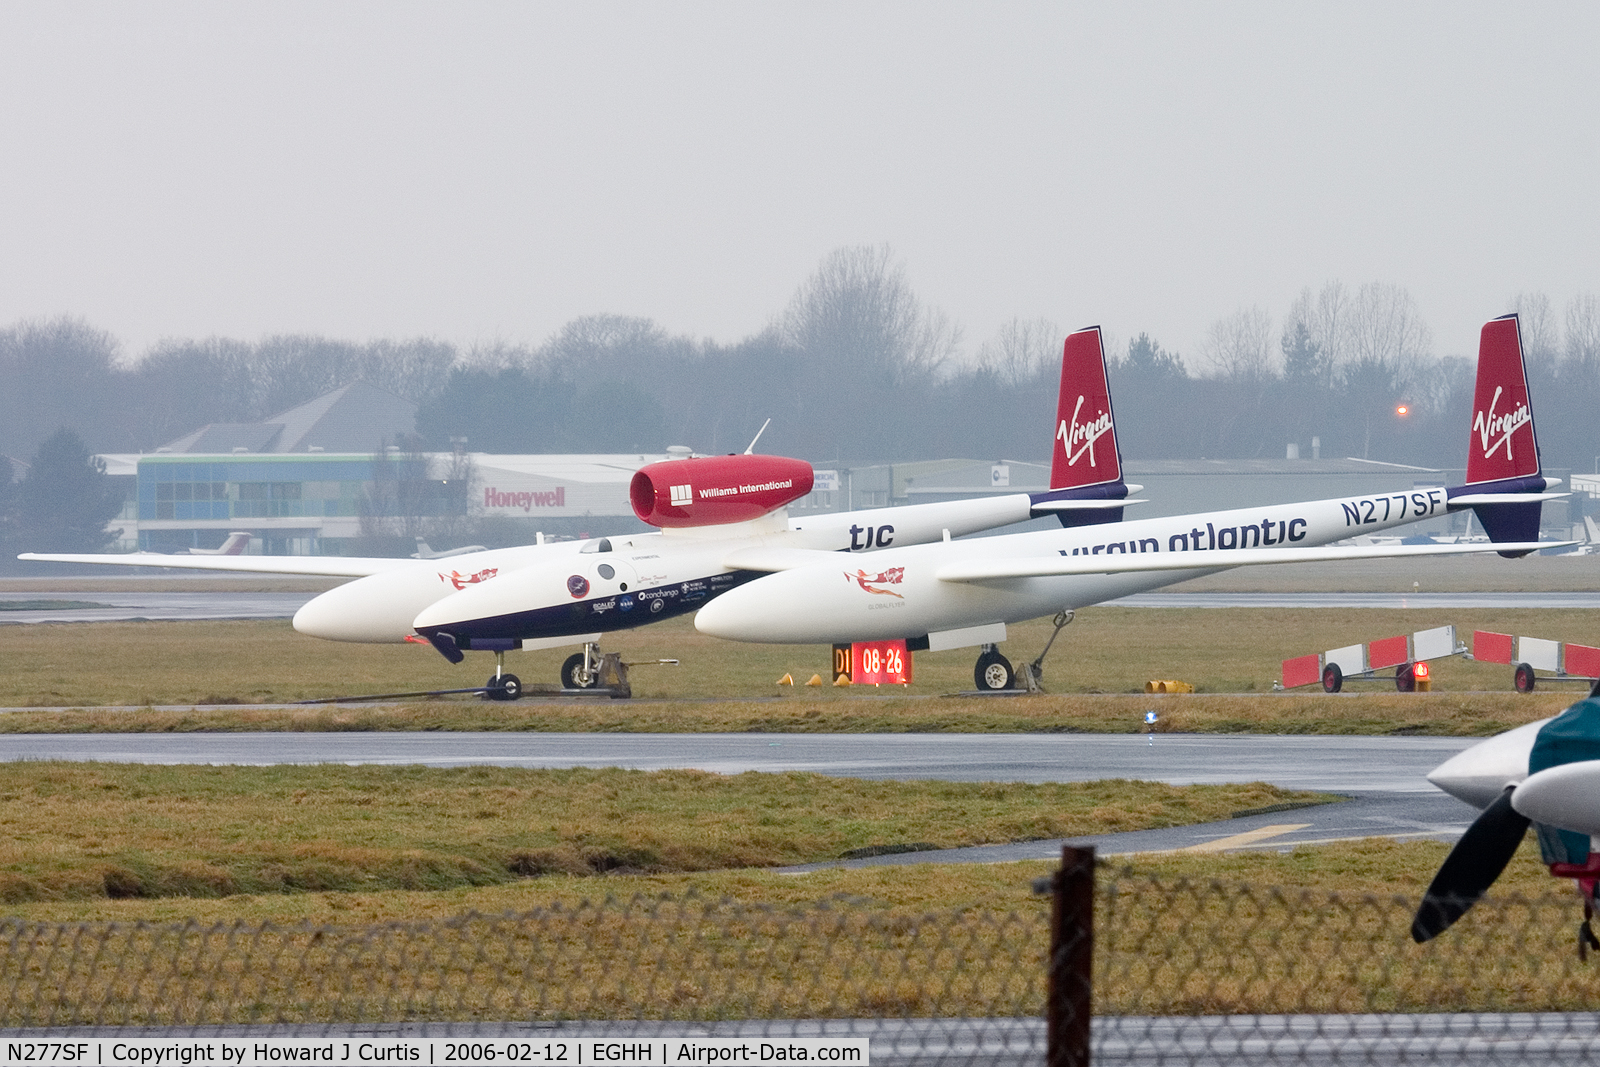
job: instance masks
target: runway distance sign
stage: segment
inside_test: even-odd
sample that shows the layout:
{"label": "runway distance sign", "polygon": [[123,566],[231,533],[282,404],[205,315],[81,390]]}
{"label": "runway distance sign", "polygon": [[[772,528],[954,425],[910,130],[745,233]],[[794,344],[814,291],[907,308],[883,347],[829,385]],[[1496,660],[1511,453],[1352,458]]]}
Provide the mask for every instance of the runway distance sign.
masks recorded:
{"label": "runway distance sign", "polygon": [[871,685],[894,684],[910,684],[913,679],[913,659],[903,640],[834,644],[833,676],[836,683],[842,676],[853,684]]}

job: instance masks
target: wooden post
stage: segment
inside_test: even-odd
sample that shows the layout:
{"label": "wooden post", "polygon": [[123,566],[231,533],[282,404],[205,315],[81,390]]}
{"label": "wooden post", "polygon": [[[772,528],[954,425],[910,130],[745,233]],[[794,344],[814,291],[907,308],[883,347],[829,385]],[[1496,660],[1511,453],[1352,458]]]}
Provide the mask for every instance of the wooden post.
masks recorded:
{"label": "wooden post", "polygon": [[1053,879],[1053,903],[1046,1014],[1048,1067],[1086,1067],[1090,1062],[1090,1024],[1092,997],[1093,920],[1095,877],[1095,849],[1063,846],[1062,866]]}

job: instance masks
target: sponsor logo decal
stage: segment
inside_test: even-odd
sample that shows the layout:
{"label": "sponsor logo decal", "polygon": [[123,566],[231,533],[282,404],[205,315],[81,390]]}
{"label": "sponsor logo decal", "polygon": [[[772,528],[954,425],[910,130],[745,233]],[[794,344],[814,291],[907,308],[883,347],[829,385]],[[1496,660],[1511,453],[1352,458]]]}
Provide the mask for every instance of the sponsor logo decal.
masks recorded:
{"label": "sponsor logo decal", "polygon": [[595,614],[602,614],[617,607],[617,601],[613,598],[607,600],[594,602],[592,606]]}
{"label": "sponsor logo decal", "polygon": [[[773,481],[757,484],[743,484],[736,486],[701,489],[698,494],[701,499],[713,499],[723,497],[793,488],[794,483],[792,478],[780,481]],[[674,494],[678,488],[689,489],[688,487],[673,487]],[[673,503],[677,503],[676,496]]]}
{"label": "sponsor logo decal", "polygon": [[451,583],[456,590],[461,590],[470,584],[477,584],[488,580],[496,576],[499,568],[488,568],[469,575],[463,575],[454,570],[448,575],[439,572],[440,581]]}
{"label": "sponsor logo decal", "polygon": [[589,583],[587,579],[580,575],[572,575],[567,580],[567,588],[570,594],[575,598],[581,598],[586,595],[589,590]]}
{"label": "sponsor logo decal", "polygon": [[549,491],[538,492],[520,491],[502,491],[494,487],[486,487],[484,491],[484,507],[489,508],[521,508],[525,513],[536,507],[565,507],[565,487],[561,486]]}
{"label": "sponsor logo decal", "polygon": [[630,597],[624,596],[618,600],[618,609],[623,612],[628,612],[632,610],[634,606],[634,600]]}
{"label": "sponsor logo decal", "polygon": [[1086,422],[1079,422],[1079,416],[1087,397],[1080,395],[1075,406],[1071,424],[1063,419],[1058,426],[1057,439],[1063,443],[1069,466],[1074,465],[1084,453],[1088,453],[1090,467],[1096,467],[1094,443],[1100,437],[1113,430],[1112,416],[1109,410]]}
{"label": "sponsor logo decal", "polygon": [[653,614],[663,610],[664,600],[656,599],[650,602],[650,609]]}
{"label": "sponsor logo decal", "polygon": [[[1512,435],[1523,425],[1532,422],[1531,413],[1526,403],[1521,403],[1509,413],[1496,415],[1494,410],[1503,392],[1503,386],[1497,386],[1487,411],[1480,411],[1475,414],[1473,429],[1479,436],[1483,457],[1488,459],[1504,445],[1506,461],[1513,460],[1511,442]],[[1494,444],[1490,445],[1491,436],[1496,438]]]}
{"label": "sponsor logo decal", "polygon": [[864,570],[859,570],[853,575],[848,572],[844,572],[847,579],[856,581],[859,586],[868,593],[891,596],[900,599],[905,599],[902,595],[891,590],[875,588],[875,585],[901,584],[905,568],[898,567],[889,569],[876,575],[869,576]]}
{"label": "sponsor logo decal", "polygon": [[678,507],[686,506],[692,503],[693,496],[692,485],[685,484],[669,486],[671,506]]}

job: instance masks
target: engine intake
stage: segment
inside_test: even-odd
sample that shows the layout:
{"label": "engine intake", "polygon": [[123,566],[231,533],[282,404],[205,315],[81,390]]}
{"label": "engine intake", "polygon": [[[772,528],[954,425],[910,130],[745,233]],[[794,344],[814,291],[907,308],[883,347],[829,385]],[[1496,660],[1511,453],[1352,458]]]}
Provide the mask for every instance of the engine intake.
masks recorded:
{"label": "engine intake", "polygon": [[635,473],[629,489],[633,510],[642,521],[662,528],[684,528],[734,523],[759,518],[811,492],[815,478],[809,462],[784,457],[742,454],[663,461],[645,466]]}

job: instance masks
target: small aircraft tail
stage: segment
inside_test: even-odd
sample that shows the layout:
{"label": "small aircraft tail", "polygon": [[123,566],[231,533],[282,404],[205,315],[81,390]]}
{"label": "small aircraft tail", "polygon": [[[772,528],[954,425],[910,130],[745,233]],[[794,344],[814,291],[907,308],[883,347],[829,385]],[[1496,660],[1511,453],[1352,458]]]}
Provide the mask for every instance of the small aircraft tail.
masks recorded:
{"label": "small aircraft tail", "polygon": [[1490,321],[1482,329],[1468,453],[1466,485],[1447,490],[1452,511],[1471,506],[1492,542],[1530,542],[1538,539],[1542,502],[1567,495],[1544,492],[1559,481],[1543,477],[1531,408],[1517,314],[1509,314]]}
{"label": "small aircraft tail", "polygon": [[1033,495],[1033,514],[1056,514],[1066,527],[1121,521],[1126,499],[1131,488],[1123,482],[1101,332],[1097,325],[1071,334],[1065,340],[1053,446],[1049,493]]}
{"label": "small aircraft tail", "polygon": [[237,532],[231,532],[223,544],[216,549],[189,549],[189,555],[210,555],[233,556],[242,555],[252,538],[252,534],[248,532]]}

